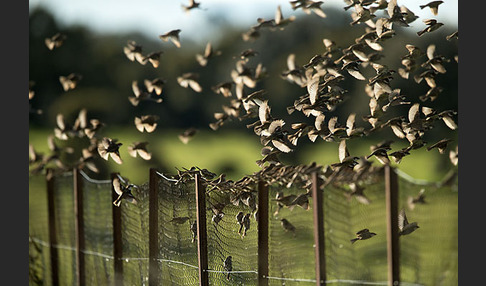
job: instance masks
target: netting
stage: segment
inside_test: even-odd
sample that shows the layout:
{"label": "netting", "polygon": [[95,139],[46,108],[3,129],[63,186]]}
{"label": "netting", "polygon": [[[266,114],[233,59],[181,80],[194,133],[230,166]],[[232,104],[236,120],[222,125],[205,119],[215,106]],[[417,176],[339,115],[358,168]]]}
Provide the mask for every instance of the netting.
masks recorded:
{"label": "netting", "polygon": [[[355,180],[343,174],[323,189],[326,283],[337,285],[387,285],[387,257],[385,183],[382,169],[374,173]],[[457,181],[451,180],[447,184],[417,182],[400,174],[399,179],[399,208],[405,211],[409,222],[417,222],[419,226],[413,233],[400,236],[400,277],[403,285],[458,285],[458,243],[457,236],[458,200]],[[258,195],[256,184],[246,184],[244,188],[219,188],[214,182],[206,182],[206,211],[209,285],[258,285]],[[274,182],[269,185],[268,285],[310,285],[316,283],[313,208],[309,184],[283,184]],[[196,199],[194,179],[174,180],[162,175],[158,180],[158,269],[160,285],[199,285],[197,239],[195,235]],[[114,272],[111,180],[95,181],[83,176],[85,235],[85,276],[87,285],[108,285],[113,283]],[[123,280],[126,285],[147,285],[149,262],[149,183],[133,190],[137,205],[124,200],[120,206],[123,252]],[[34,285],[51,285],[46,182],[43,176],[30,176],[29,181],[29,258],[30,281]],[[69,174],[55,177],[54,191],[59,263],[59,280],[62,285],[72,285],[76,283],[73,177]],[[351,241],[362,228],[377,234],[369,239]],[[232,256],[232,267],[229,272],[224,261]],[[299,197],[303,198],[300,204],[288,204]],[[233,187],[234,181],[224,181]]]}

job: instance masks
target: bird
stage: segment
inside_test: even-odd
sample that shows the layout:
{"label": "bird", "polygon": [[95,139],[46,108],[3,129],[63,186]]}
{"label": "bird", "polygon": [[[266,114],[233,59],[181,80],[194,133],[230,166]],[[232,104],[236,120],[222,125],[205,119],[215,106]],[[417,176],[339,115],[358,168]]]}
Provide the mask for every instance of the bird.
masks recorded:
{"label": "bird", "polygon": [[[164,85],[166,82],[166,80],[160,78],[156,78],[151,80],[146,79],[144,80],[144,84],[148,92],[150,93],[153,91],[158,95],[160,95],[162,92]],[[155,99],[155,102],[159,103],[162,102],[162,99]]]}
{"label": "bird", "polygon": [[176,224],[183,224],[190,219],[190,218],[186,216],[181,216],[183,217],[173,217],[169,222]]}
{"label": "bird", "polygon": [[212,222],[216,224],[217,225],[218,225],[220,221],[221,221],[225,214],[222,212],[217,213],[213,214],[212,218]]}
{"label": "bird", "polygon": [[183,9],[186,13],[190,12],[190,10],[198,8],[201,9],[199,6],[200,6],[200,2],[196,2],[195,0],[189,0],[189,4],[187,6],[182,4],[181,5]]}
{"label": "bird", "polygon": [[160,35],[159,36],[160,39],[166,42],[170,40],[177,48],[180,48],[181,46],[179,35],[181,31],[180,29],[174,29],[176,30],[172,30],[164,34]]}
{"label": "bird", "polygon": [[454,166],[457,166],[458,162],[458,146],[457,144],[455,150],[450,150],[449,154],[449,158],[451,162]]}
{"label": "bird", "polygon": [[141,132],[144,132],[144,130],[149,133],[153,132],[156,128],[157,126],[157,122],[155,121],[159,120],[159,116],[155,115],[143,115],[139,117],[135,117],[135,120],[134,120],[136,128]]}
{"label": "bird", "polygon": [[191,242],[194,243],[197,236],[197,220],[195,220],[191,223],[190,227],[191,235],[192,237]]}
{"label": "bird", "polygon": [[53,50],[53,49],[61,47],[64,41],[68,37],[64,34],[61,33],[57,33],[51,37],[45,38],[45,44],[49,50]]}
{"label": "bird", "polygon": [[127,45],[123,47],[124,54],[125,54],[127,58],[131,61],[136,61],[143,65],[147,64],[146,63],[142,54],[142,46],[138,44],[134,41],[132,40],[128,40]]}
{"label": "bird", "polygon": [[222,53],[220,50],[216,51],[214,51],[210,42],[209,41],[206,45],[205,49],[203,54],[196,54],[196,59],[198,63],[202,66],[206,66],[208,62],[209,59],[215,56],[221,55]]}
{"label": "bird", "polygon": [[179,134],[178,137],[182,143],[186,144],[195,136],[198,131],[198,129],[192,127]]}
{"label": "bird", "polygon": [[379,162],[383,164],[384,165],[389,165],[390,163],[390,161],[388,157],[387,150],[386,148],[378,148],[373,151],[372,152],[370,155],[366,156],[366,159],[368,159],[373,156],[375,156]]}
{"label": "bird", "polygon": [[402,209],[399,214],[398,217],[399,236],[406,235],[407,235],[413,232],[417,229],[419,228],[417,222],[415,222],[409,223],[406,216],[404,209]]}
{"label": "bird", "polygon": [[376,235],[376,233],[368,231],[370,230],[366,228],[361,230],[357,232],[356,233],[356,238],[354,238],[350,240],[352,244],[359,240],[364,240],[369,239]]}
{"label": "bird", "polygon": [[147,61],[151,63],[154,68],[158,68],[158,67],[160,63],[160,56],[163,52],[164,51],[159,51],[157,52],[152,52],[143,57],[142,61],[143,60],[145,62]]}
{"label": "bird", "polygon": [[122,183],[122,182],[118,176],[116,176],[113,180],[112,184],[115,191],[118,195],[118,196],[113,203],[115,206],[119,207],[121,203],[122,199],[124,199],[131,203],[136,204],[137,204],[137,200],[132,193],[132,189],[135,188],[139,188],[135,185],[127,182]]}
{"label": "bird", "polygon": [[433,19],[424,19],[423,22],[428,26],[422,30],[417,32],[418,37],[419,36],[421,36],[425,33],[429,33],[434,31],[438,29],[444,25],[443,23],[437,22],[437,20]]}
{"label": "bird", "polygon": [[294,16],[293,15],[288,18],[284,18],[281,10],[281,6],[279,4],[275,13],[275,20],[274,18],[275,23],[274,26],[276,27],[280,27],[280,29],[283,29],[283,27],[294,21],[297,18]]}
{"label": "bird", "polygon": [[[147,90],[143,90],[139,87],[138,83],[139,82],[135,80],[133,81],[132,82],[132,89],[134,96],[129,96],[128,98],[132,105],[134,106],[138,106],[138,104],[142,101],[152,101],[158,103],[162,102],[164,100],[161,98],[155,98],[152,94],[152,90],[156,89],[154,84],[153,81],[146,80],[144,81],[145,85],[147,88]],[[157,94],[161,94],[161,87],[160,89],[160,93]]]}
{"label": "bird", "polygon": [[250,218],[251,214],[250,213],[246,213],[242,220],[243,230],[242,238],[243,237],[245,237],[247,233],[247,232],[250,228]]}
{"label": "bird", "polygon": [[184,73],[180,76],[177,77],[177,81],[179,85],[185,88],[190,87],[196,92],[198,92],[198,93],[202,91],[202,87],[200,85],[197,81],[198,77],[199,79],[199,74],[190,72],[186,73]]}
{"label": "bird", "polygon": [[290,223],[287,219],[283,218],[279,221],[281,221],[281,225],[285,231],[289,231],[293,233],[295,236],[295,230],[296,230],[295,226]]}
{"label": "bird", "polygon": [[244,213],[241,211],[239,211],[235,218],[236,218],[238,225],[239,223],[240,228],[239,228],[238,232],[241,236],[241,232],[243,228],[243,221]]}
{"label": "bird", "polygon": [[228,272],[227,275],[227,279],[229,282],[230,278],[230,273],[233,269],[232,262],[232,256],[228,256],[224,261],[223,268],[224,266],[224,270]]}
{"label": "bird", "polygon": [[416,204],[426,204],[424,192],[425,194],[425,190],[423,187],[415,197],[411,196],[408,197],[407,200],[408,207],[412,210],[415,208]]}
{"label": "bird", "polygon": [[108,157],[110,157],[118,164],[122,164],[122,160],[120,156],[119,149],[119,148],[122,144],[121,142],[119,143],[117,139],[112,139],[108,137],[105,137],[98,143],[97,148],[99,154],[103,159],[108,160]]}
{"label": "bird", "polygon": [[145,141],[143,142],[133,142],[132,145],[128,146],[127,149],[129,155],[135,158],[137,157],[137,155],[141,157],[142,159],[146,160],[150,160],[152,155],[151,153],[147,151],[147,147],[146,146],[150,143]]}
{"label": "bird", "polygon": [[428,3],[424,5],[422,5],[418,6],[422,9],[429,7],[433,15],[438,15],[438,6],[442,4],[445,1],[432,1]]}
{"label": "bird", "polygon": [[435,148],[437,148],[440,154],[444,154],[448,144],[454,140],[447,138],[445,138],[441,140],[432,145],[427,147],[427,151],[429,151]]}
{"label": "bird", "polygon": [[79,82],[82,78],[82,75],[81,75],[77,73],[70,73],[69,75],[65,76],[60,76],[59,79],[64,91],[68,91],[76,88]]}

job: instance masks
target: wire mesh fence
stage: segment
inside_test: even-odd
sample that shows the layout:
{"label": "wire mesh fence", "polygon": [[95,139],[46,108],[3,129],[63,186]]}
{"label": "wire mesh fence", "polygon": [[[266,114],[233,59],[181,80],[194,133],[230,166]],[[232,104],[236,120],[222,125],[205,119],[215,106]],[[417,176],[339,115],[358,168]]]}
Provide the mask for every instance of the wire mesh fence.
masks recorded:
{"label": "wire mesh fence", "polygon": [[[84,277],[86,285],[118,285],[115,276],[120,275],[123,285],[205,285],[200,274],[206,272],[208,285],[262,285],[297,285],[318,285],[316,269],[315,213],[309,177],[288,176],[286,181],[274,181],[261,175],[236,182],[214,174],[202,177],[204,188],[204,217],[198,217],[197,187],[193,173],[188,171],[186,176],[170,176],[156,172],[155,199],[150,196],[151,183],[142,184],[132,191],[136,204],[123,199],[119,207],[113,205],[113,186],[111,180],[100,181],[92,180],[83,173],[83,185],[84,249],[77,249],[72,174],[56,175],[53,183],[54,205],[49,205],[45,177],[37,175],[29,177],[29,259],[30,281],[32,285],[53,285],[53,279],[58,279],[60,285],[78,285],[76,255],[84,255]],[[322,207],[325,257],[325,284],[342,285],[388,285],[388,275],[386,203],[384,173],[381,169],[361,178],[351,178],[343,172],[331,182],[324,172],[319,177],[330,181],[318,189],[323,192]],[[406,213],[409,223],[417,222],[419,226],[414,233],[399,236],[399,265],[401,285],[457,285],[457,194],[457,181],[451,181],[446,184],[414,182],[402,175],[399,179],[398,208]],[[259,229],[265,226],[261,220],[262,212],[268,212],[268,252],[261,252]],[[258,181],[264,179],[268,186],[268,206],[258,206],[260,191]],[[49,234],[49,207],[54,208],[56,244]],[[356,239],[356,233],[364,228],[376,234],[369,239]],[[266,260],[267,274],[260,280],[259,271],[262,266],[261,253],[268,253]],[[156,199],[156,226],[150,219],[150,200]],[[114,210],[120,211],[119,233],[113,219]],[[199,223],[205,218],[206,232],[200,233]],[[121,252],[117,254],[114,245],[119,238],[121,242]],[[52,261],[57,264],[58,277],[54,278]],[[156,257],[155,269],[150,263],[150,257]],[[156,230],[155,241],[150,235],[151,228]],[[58,260],[52,260],[52,248]],[[297,167],[295,173],[306,173]],[[155,273],[156,280],[152,280],[150,272]],[[123,265],[120,269],[115,265],[117,261]],[[207,266],[200,268],[205,258]],[[200,256],[204,248],[206,257]]]}

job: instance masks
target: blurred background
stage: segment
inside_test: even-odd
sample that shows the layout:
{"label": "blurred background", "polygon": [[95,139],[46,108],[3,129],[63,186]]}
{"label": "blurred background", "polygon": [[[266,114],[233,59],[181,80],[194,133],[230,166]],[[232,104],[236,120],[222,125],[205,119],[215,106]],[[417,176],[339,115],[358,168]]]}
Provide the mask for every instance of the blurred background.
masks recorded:
{"label": "blurred background", "polygon": [[[347,47],[366,31],[366,24],[350,26],[352,9],[344,11],[345,1],[326,1],[321,7],[327,15],[326,19],[292,10],[289,1],[201,1],[200,9],[194,9],[187,13],[181,7],[190,1],[92,1],[30,0],[29,5],[29,81],[34,82],[35,97],[30,101],[31,108],[43,110],[41,114],[29,113],[29,141],[39,152],[48,152],[46,139],[56,125],[56,115],[62,113],[67,122],[73,123],[81,109],[87,109],[89,118],[95,118],[107,124],[99,133],[104,136],[117,139],[124,144],[120,149],[124,164],[118,165],[100,158],[101,173],[89,173],[90,177],[107,179],[109,172],[122,172],[135,183],[148,181],[148,167],[154,167],[164,172],[175,173],[177,168],[200,167],[238,179],[259,169],[255,161],[261,158],[260,151],[262,147],[259,137],[246,127],[253,119],[229,122],[214,132],[208,125],[215,121],[213,114],[222,110],[221,106],[229,103],[229,99],[215,93],[211,88],[222,82],[231,81],[231,73],[241,52],[251,48],[259,53],[249,61],[252,66],[262,63],[268,75],[253,90],[265,89],[274,117],[283,119],[287,122],[305,122],[313,125],[313,120],[297,113],[289,115],[285,109],[306,91],[284,79],[280,75],[287,68],[287,56],[294,52],[298,66],[306,64],[313,56],[324,52],[323,38],[333,39],[339,47]],[[436,52],[448,58],[453,58],[458,52],[458,41],[447,41],[446,36],[457,30],[458,1],[445,1],[439,8],[439,16],[433,16],[428,8],[422,10],[419,6],[429,1],[398,1],[420,17],[407,28],[393,26],[397,36],[383,43],[383,57],[379,62],[396,71],[401,65],[401,57],[408,54],[404,44],[413,44],[425,51],[429,43],[437,44]],[[400,169],[418,179],[438,180],[451,168],[447,152],[442,155],[422,148],[400,162]],[[338,161],[337,143],[319,140],[313,143],[303,137],[295,151],[282,158],[288,164],[312,163],[329,164]],[[357,80],[347,75],[341,86],[347,90],[347,99],[330,114],[340,117],[342,123],[351,112],[357,113],[357,125],[369,127],[368,123],[358,119],[369,114],[368,97],[363,90],[366,82]],[[437,110],[458,109],[458,67],[455,61],[444,64],[448,72],[437,76],[436,81],[444,90],[431,107]],[[167,80],[162,93],[163,103],[143,102],[134,107],[127,98],[133,94],[131,83],[136,79],[141,85],[144,79],[153,79],[158,77]],[[279,4],[285,17],[296,16],[296,20],[281,30],[262,29],[260,37],[252,41],[243,41],[242,34],[258,23],[257,18],[272,19]],[[369,146],[390,138],[395,139],[394,149],[407,146],[409,142],[396,138],[391,131],[380,131],[367,138],[349,141],[348,147],[352,155],[361,156],[370,154]],[[122,49],[132,39],[142,46],[144,53],[163,51],[158,68],[129,61]],[[411,79],[407,80],[395,75],[392,88],[398,88],[412,102],[419,102],[418,98],[430,89],[424,82],[417,84]],[[160,117],[156,131],[149,134],[137,131],[133,122],[135,116],[154,114]],[[150,161],[129,157],[125,147],[136,141],[149,141],[148,149],[153,155]],[[453,131],[442,125],[438,125],[425,137],[426,141],[432,143],[444,138],[455,139],[450,148],[457,144],[457,130]],[[186,72],[198,73],[203,92],[198,93],[180,86],[176,78]],[[203,52],[208,42],[222,54],[213,58],[203,68],[197,61],[195,55]],[[76,89],[65,92],[58,78],[75,72],[83,76]],[[422,20],[434,17],[445,24],[441,29],[420,37],[415,33],[425,27]],[[62,46],[52,51],[45,46],[44,39],[59,32],[68,36]],[[174,29],[180,29],[181,48],[160,40],[158,36]],[[191,127],[199,131],[187,145],[181,142],[176,135]],[[370,68],[362,72],[367,78],[376,72]],[[407,112],[408,106],[396,108],[396,112]]]}

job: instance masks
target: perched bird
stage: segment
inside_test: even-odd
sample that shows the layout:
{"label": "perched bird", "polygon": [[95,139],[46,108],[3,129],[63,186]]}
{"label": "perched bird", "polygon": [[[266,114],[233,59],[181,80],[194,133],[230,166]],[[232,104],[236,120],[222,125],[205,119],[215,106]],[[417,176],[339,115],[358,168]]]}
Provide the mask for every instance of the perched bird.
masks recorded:
{"label": "perched bird", "polygon": [[141,157],[142,159],[146,160],[150,160],[151,158],[151,153],[147,151],[147,145],[150,143],[146,142],[133,142],[132,145],[128,146],[127,149],[129,155],[135,158],[137,157],[137,155]]}
{"label": "perched bird", "polygon": [[199,79],[199,74],[195,73],[187,72],[189,73],[184,73],[180,76],[177,77],[177,81],[179,85],[185,88],[190,87],[196,92],[198,92],[198,93],[202,91],[202,87],[200,85],[197,81],[198,77]]}
{"label": "perched bird", "polygon": [[190,219],[188,218],[190,217],[184,216],[182,217],[173,217],[169,222],[176,224],[183,224]]}
{"label": "perched bird", "polygon": [[166,42],[170,40],[176,47],[180,48],[181,46],[179,37],[179,33],[182,31],[179,29],[174,29],[176,30],[172,30],[164,34],[160,35],[159,36],[160,39]]}
{"label": "perched bird", "polygon": [[351,243],[354,243],[359,240],[365,240],[370,238],[376,235],[376,233],[368,231],[370,230],[366,228],[361,230],[357,232],[356,233],[356,238],[350,239]]}
{"label": "perched bird", "polygon": [[228,256],[224,261],[224,270],[228,272],[227,275],[227,280],[230,280],[230,273],[233,269],[232,262],[232,256]]}
{"label": "perched bird", "polygon": [[287,219],[283,218],[279,221],[281,221],[281,225],[285,231],[289,231],[293,233],[295,236],[295,230],[296,230],[295,226],[290,223]]}
{"label": "perched bird", "polygon": [[438,29],[445,24],[438,22],[434,19],[424,19],[423,22],[428,26],[422,30],[417,32],[418,37],[419,36],[421,36],[425,33],[429,33],[434,31]]}
{"label": "perched bird", "polygon": [[196,128],[189,128],[182,133],[178,135],[179,140],[185,144],[187,144],[195,135],[198,131]]}
{"label": "perched bird", "polygon": [[445,1],[432,1],[428,3],[424,5],[422,5],[418,6],[422,9],[429,7],[433,15],[438,15],[438,6],[444,2]]}
{"label": "perched bird", "polygon": [[423,187],[419,192],[417,196],[413,197],[414,196],[409,196],[407,199],[407,203],[409,208],[412,210],[414,209],[416,204],[426,204],[424,192],[425,194],[425,190]]}
{"label": "perched bird", "polygon": [[413,232],[417,229],[419,228],[417,222],[415,222],[409,223],[406,216],[405,211],[402,209],[399,214],[398,217],[399,236],[403,235],[407,235]]}
{"label": "perched bird", "polygon": [[51,37],[45,38],[45,43],[47,47],[49,50],[53,50],[54,48],[58,48],[63,45],[64,39],[65,41],[67,37],[65,34],[59,33],[57,33]]}
{"label": "perched bird", "polygon": [[240,227],[238,231],[238,232],[241,236],[241,232],[243,228],[243,223],[244,213],[242,211],[238,212],[238,213],[235,218],[236,218],[237,222],[238,223]]}
{"label": "perched bird", "polygon": [[444,154],[448,144],[454,140],[446,138],[444,139],[443,139],[430,146],[427,147],[427,151],[429,151],[435,148],[437,148],[440,154]]}
{"label": "perched bird", "polygon": [[64,91],[66,91],[66,92],[75,88],[78,84],[82,77],[80,74],[76,73],[70,73],[69,75],[65,76],[60,76],[59,79]]}
{"label": "perched bird", "polygon": [[250,228],[250,222],[251,222],[250,218],[251,214],[250,213],[246,213],[242,220],[243,228],[243,232],[242,237],[245,237],[247,233],[247,232]]}
{"label": "perched bird", "polygon": [[97,148],[99,154],[103,159],[108,160],[109,155],[117,164],[122,164],[122,160],[120,156],[119,149],[119,147],[123,144],[117,142],[118,140],[117,139],[113,139],[106,137],[105,137],[98,143]]}
{"label": "perched bird", "polygon": [[120,206],[122,199],[124,199],[131,203],[137,204],[137,200],[132,193],[132,189],[135,188],[139,188],[135,185],[127,182],[122,183],[122,182],[118,176],[113,179],[113,180],[112,184],[115,191],[118,195],[117,199],[113,202],[114,205],[118,207]]}
{"label": "perched bird", "polygon": [[157,122],[155,121],[159,120],[159,116],[155,115],[143,115],[139,117],[135,117],[135,120],[134,120],[136,128],[141,132],[144,132],[144,130],[149,133],[153,132],[156,128],[157,126]]}
{"label": "perched bird", "polygon": [[197,236],[197,220],[194,220],[194,222],[192,222],[190,226],[190,230],[191,232],[192,238],[191,242],[194,243]]}

